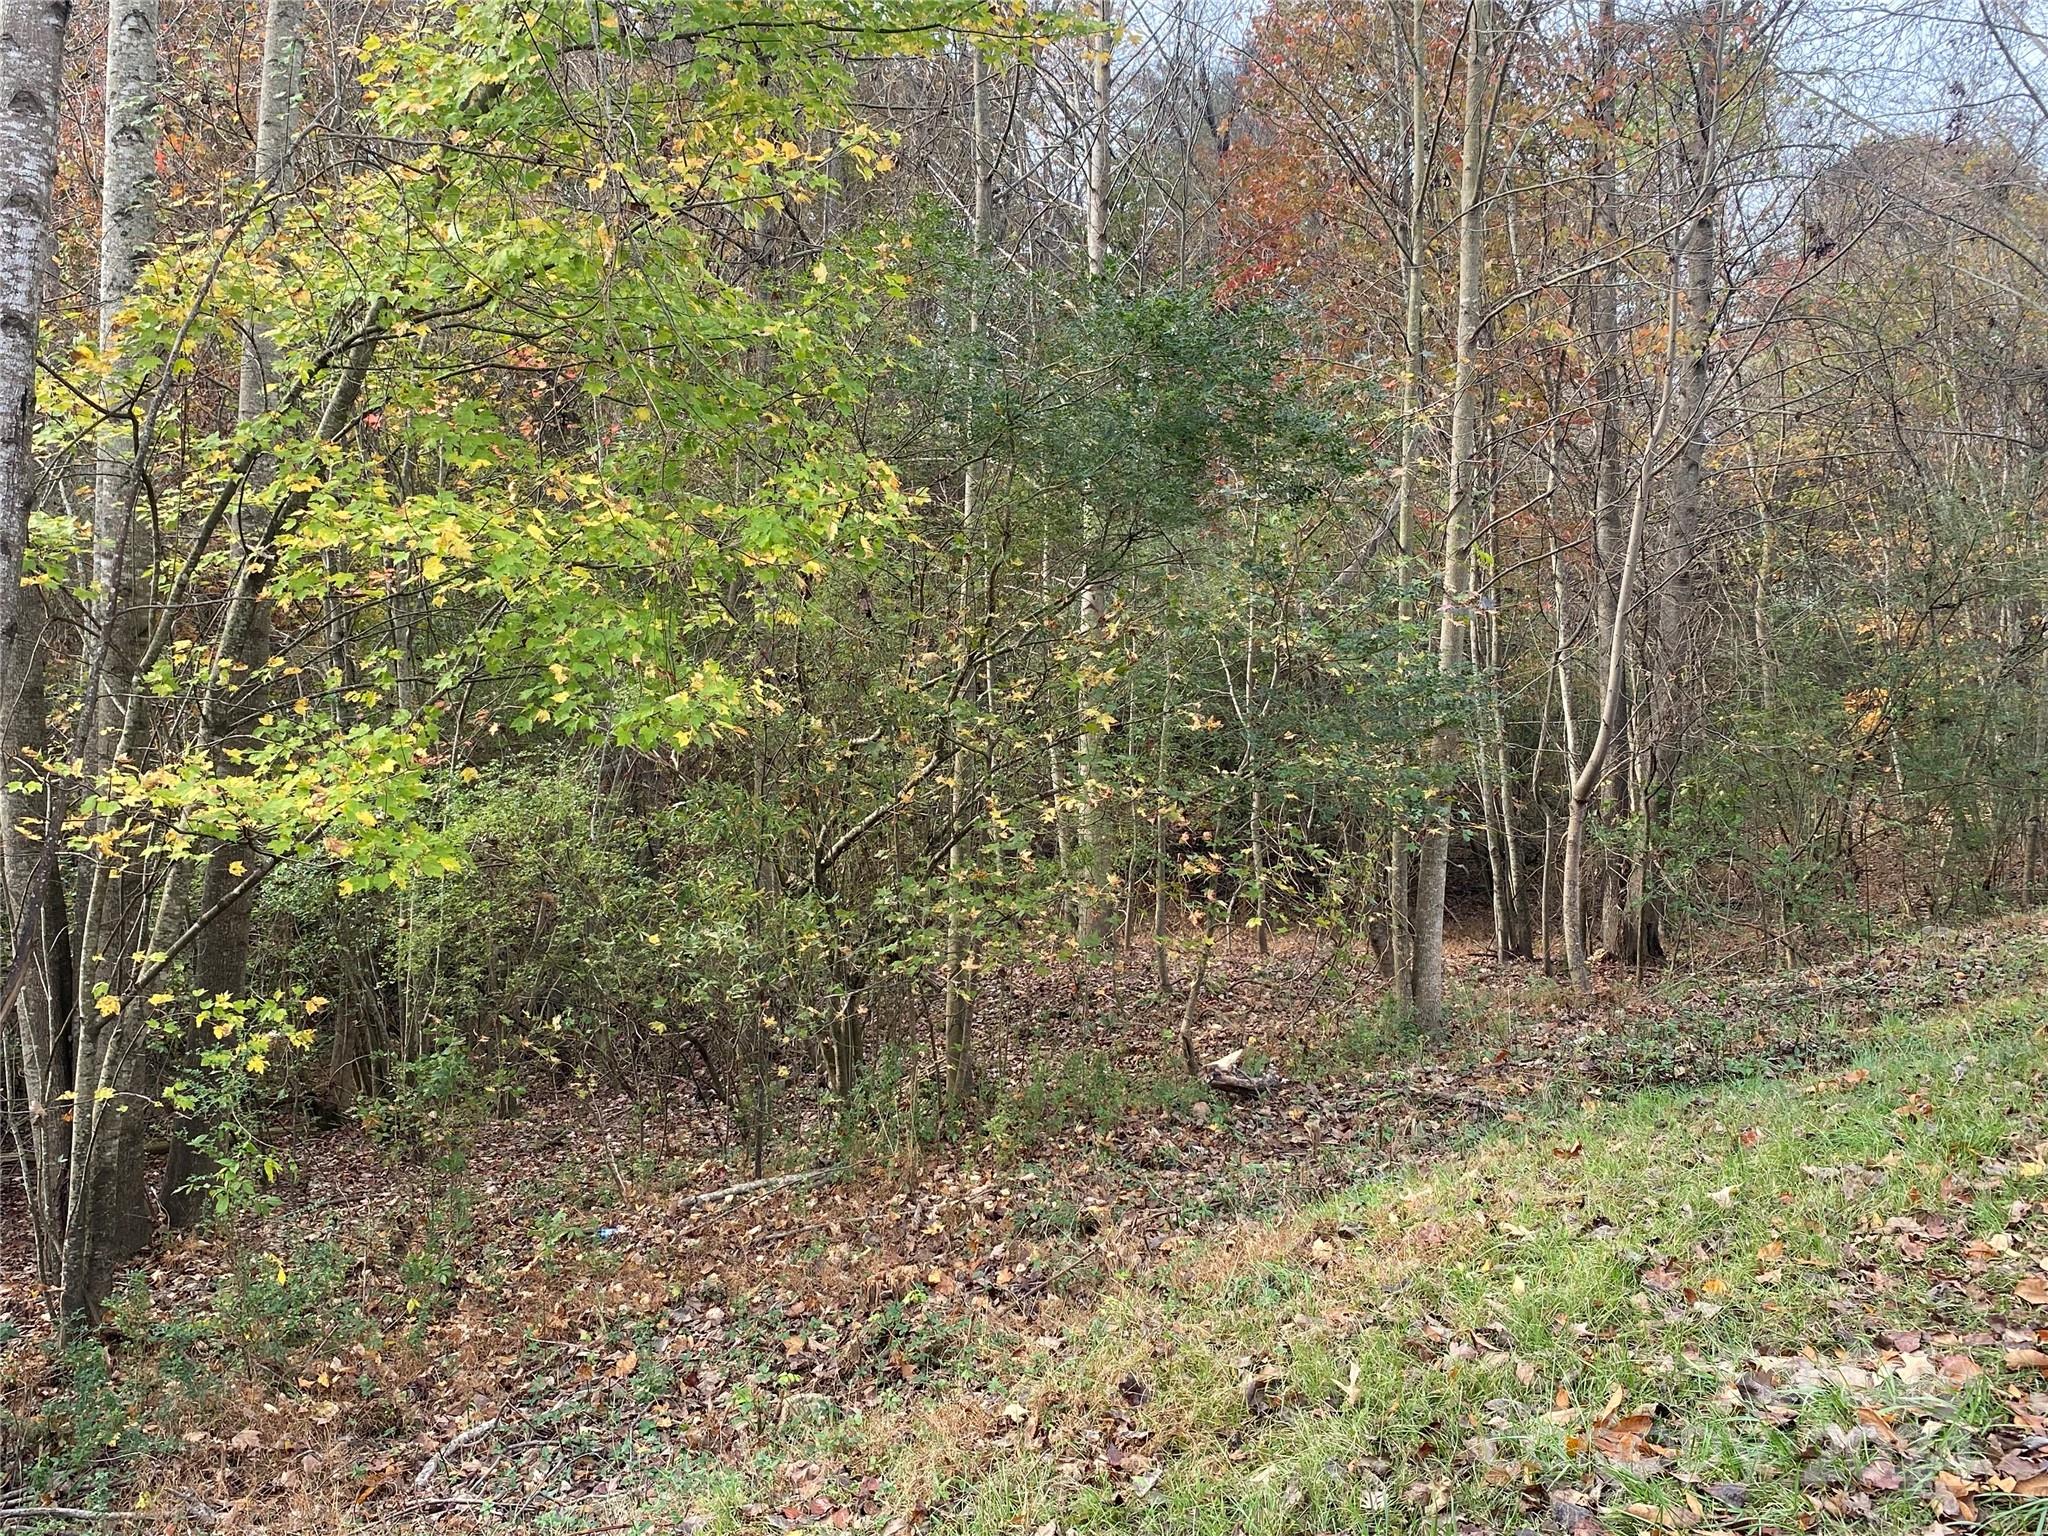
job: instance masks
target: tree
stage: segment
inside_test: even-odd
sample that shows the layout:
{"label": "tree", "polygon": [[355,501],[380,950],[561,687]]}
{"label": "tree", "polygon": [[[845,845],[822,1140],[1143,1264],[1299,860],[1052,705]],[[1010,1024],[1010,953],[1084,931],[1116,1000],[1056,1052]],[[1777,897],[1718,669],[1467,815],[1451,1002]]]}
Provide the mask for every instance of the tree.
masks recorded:
{"label": "tree", "polygon": [[[1490,0],[1472,0],[1467,32],[1457,214],[1458,264],[1456,369],[1452,387],[1448,510],[1444,526],[1437,670],[1448,679],[1456,677],[1466,663],[1466,630],[1470,620],[1469,546],[1477,523],[1480,476],[1478,437],[1481,329],[1484,321],[1487,137],[1494,25]],[[1415,900],[1414,1004],[1421,1029],[1432,1039],[1441,1033],[1444,977],[1444,912],[1450,831],[1440,818],[1425,832],[1420,852]],[[1447,724],[1438,730],[1431,749],[1445,761],[1454,749],[1455,729]]]}

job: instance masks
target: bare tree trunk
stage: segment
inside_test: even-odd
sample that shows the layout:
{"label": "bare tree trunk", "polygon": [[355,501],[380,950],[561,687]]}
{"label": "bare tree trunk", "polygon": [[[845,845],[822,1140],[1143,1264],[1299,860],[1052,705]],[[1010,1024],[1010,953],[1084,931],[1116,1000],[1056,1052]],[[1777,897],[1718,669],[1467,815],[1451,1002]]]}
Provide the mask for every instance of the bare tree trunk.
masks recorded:
{"label": "bare tree trunk", "polygon": [[[1658,667],[1651,696],[1656,702],[1655,745],[1644,770],[1641,799],[1645,828],[1655,819],[1657,803],[1675,792],[1690,729],[1695,583],[1712,394],[1713,342],[1716,331],[1719,201],[1718,172],[1722,27],[1712,12],[1703,12],[1696,47],[1693,100],[1695,131],[1681,137],[1678,152],[1694,203],[1678,234],[1676,254],[1682,330],[1674,405],[1683,433],[1671,475],[1668,565],[1657,610]],[[1631,869],[1630,931],[1632,952],[1638,962],[1661,953],[1660,924],[1647,867],[1654,856],[1654,842],[1644,830]]]}
{"label": "bare tree trunk", "polygon": [[[1593,517],[1595,554],[1594,609],[1603,638],[1620,635],[1621,509],[1619,483],[1621,398],[1617,285],[1613,263],[1619,260],[1619,240],[1614,205],[1616,0],[1601,0],[1595,43],[1596,144],[1591,184],[1595,268],[1588,285],[1587,326],[1594,355],[1596,406],[1595,480]],[[1560,893],[1562,935],[1568,974],[1581,991],[1592,982],[1586,941],[1584,872],[1585,814],[1576,786],[1585,775],[1583,764],[1573,772]],[[1605,740],[1601,767],[1626,711],[1611,724],[1603,689],[1600,719]],[[1563,619],[1560,607],[1560,647]]]}
{"label": "bare tree trunk", "polygon": [[[1054,838],[1057,887],[1065,918],[1078,922],[1078,914],[1065,902],[1065,894],[1071,891],[1074,859],[1072,828],[1067,805],[1067,786],[1063,768],[1063,748],[1053,732],[1047,750],[1051,821]],[[1040,548],[1040,599],[1049,613],[1054,605],[1050,542]]]}
{"label": "bare tree trunk", "polygon": [[1270,956],[1267,880],[1267,861],[1262,832],[1265,812],[1262,784],[1255,778],[1251,790],[1249,810],[1249,849],[1254,890],[1254,908],[1253,925],[1257,928],[1256,949],[1262,959]]}
{"label": "bare tree trunk", "polygon": [[[1483,190],[1488,86],[1491,69],[1491,0],[1472,0],[1467,53],[1459,196],[1459,285],[1450,454],[1452,482],[1444,538],[1441,620],[1438,643],[1438,671],[1448,684],[1465,664],[1463,636],[1470,602],[1467,542],[1475,520],[1479,475],[1477,433],[1480,392],[1477,351],[1483,308],[1485,213]],[[1416,893],[1415,1006],[1418,1023],[1427,1039],[1440,1037],[1443,1019],[1445,897],[1450,833],[1441,819],[1426,832],[1422,845]],[[1440,726],[1432,747],[1436,762],[1454,761],[1456,726]]]}
{"label": "bare tree trunk", "polygon": [[1184,1068],[1190,1076],[1200,1076],[1195,1034],[1207,971],[1215,946],[1213,939],[1205,929],[1200,935],[1195,967],[1189,983],[1180,1018],[1179,1045]]}
{"label": "bare tree trunk", "polygon": [[[101,189],[102,213],[99,258],[98,337],[101,360],[117,373],[121,346],[118,321],[154,242],[157,187],[156,145],[158,0],[113,0],[109,7],[105,70],[105,111]],[[147,613],[135,600],[133,576],[138,556],[133,525],[134,432],[122,399],[109,399],[109,419],[99,435],[94,488],[93,547],[97,656],[89,671],[102,690],[97,709],[99,756],[119,737],[136,661],[147,639]]]}
{"label": "bare tree trunk", "polygon": [[[968,983],[973,949],[965,910],[965,825],[969,802],[967,780],[973,764],[956,723],[951,767],[945,1001],[949,1103],[964,1106],[973,1089],[973,1002]],[[980,261],[986,237],[990,206],[990,178],[985,137],[986,68],[978,56],[971,61],[971,146],[972,176],[970,246],[973,260]],[[973,580],[979,540],[979,471],[969,430],[968,458],[963,470],[959,605],[959,624],[963,648],[973,643]],[[980,332],[980,277],[978,268],[971,277],[967,324],[970,360]],[[962,689],[962,701],[972,700],[974,688]]]}
{"label": "bare tree trunk", "polygon": [[[157,188],[156,133],[158,0],[113,0],[108,9],[99,263],[98,338],[102,361],[120,383],[120,318],[154,243]],[[136,685],[136,666],[148,639],[149,614],[139,599],[136,576],[141,560],[133,514],[142,466],[135,461],[136,427],[125,399],[107,399],[108,420],[97,436],[92,521],[95,633],[89,637],[85,681],[92,698],[92,726],[86,740],[87,780],[116,765],[110,760],[125,736],[128,711],[142,706]],[[113,1147],[99,1264],[104,1274],[148,1245],[151,1224],[143,1170],[146,1125],[145,1056],[133,1050],[118,1079],[99,1086],[120,1096],[126,1112],[112,1121]],[[110,902],[88,901],[80,916],[79,954],[88,958],[133,950],[108,928]],[[112,984],[116,996],[125,991],[118,969]]]}
{"label": "bare tree trunk", "polygon": [[[1550,555],[1555,626],[1555,645],[1552,664],[1560,703],[1560,713],[1563,780],[1567,798],[1580,771],[1580,764],[1566,608],[1564,565],[1561,552],[1553,540]],[[1550,888],[1554,879],[1557,883],[1559,909],[1568,904],[1562,874],[1556,872],[1556,839],[1552,813],[1545,809],[1544,879],[1545,905],[1543,943],[1545,976],[1554,974],[1552,958]],[[1568,958],[1574,941],[1569,918],[1559,924]],[[1578,935],[1583,969],[1583,932]]]}
{"label": "bare tree trunk", "polygon": [[[84,965],[67,978],[57,1048],[70,1054],[64,1070],[71,1099],[58,1261],[58,1312],[66,1331],[93,1317],[116,1265],[146,1246],[151,1225],[143,1175],[147,1067],[138,1000],[127,995],[133,952],[151,947],[126,931],[107,892],[104,870],[89,863],[81,887],[73,961]],[[135,596],[132,514],[141,467],[135,458],[139,438],[123,399],[109,399],[107,421],[96,434],[92,520],[93,617],[83,655],[82,749],[88,780],[109,766],[120,741],[133,738],[128,719],[141,652],[147,640],[148,614]],[[102,354],[119,382],[120,320],[154,238],[157,11],[155,0],[113,0],[108,13],[101,238],[97,325]],[[89,968],[118,1008],[112,1015],[75,1007],[87,984]],[[45,905],[50,925],[62,924],[59,907]]]}
{"label": "bare tree trunk", "polygon": [[[1081,691],[1080,734],[1076,748],[1077,806],[1076,829],[1083,884],[1078,931],[1084,943],[1101,942],[1111,916],[1104,889],[1106,826],[1100,781],[1102,738],[1092,684],[1084,683]],[[1092,39],[1090,70],[1092,103],[1088,165],[1086,225],[1086,267],[1091,291],[1098,295],[1105,276],[1111,113],[1111,68],[1115,38],[1113,0],[1096,0],[1097,31]],[[1077,604],[1080,638],[1091,653],[1104,641],[1110,599],[1108,580],[1099,563],[1106,553],[1107,530],[1100,508],[1089,507],[1084,518],[1084,570]]]}
{"label": "bare tree trunk", "polygon": [[1161,698],[1157,743],[1154,791],[1155,798],[1152,939],[1156,984],[1162,999],[1167,994],[1170,984],[1169,955],[1166,939],[1169,879],[1168,830],[1170,819],[1166,794],[1171,716],[1172,679],[1170,667]]}
{"label": "bare tree trunk", "polygon": [[1505,801],[1496,797],[1491,760],[1492,746],[1489,735],[1481,733],[1474,742],[1473,762],[1481,806],[1487,856],[1496,960],[1505,960],[1510,953],[1512,919],[1509,910],[1510,896],[1502,833],[1497,823],[1498,809]]}
{"label": "bare tree trunk", "polygon": [[1502,707],[1500,682],[1503,666],[1498,608],[1487,614],[1488,654],[1485,695],[1486,725],[1492,751],[1500,833],[1502,876],[1505,882],[1497,906],[1499,959],[1528,958],[1531,942],[1521,851],[1518,841],[1505,719]]}
{"label": "bare tree trunk", "polygon": [[1684,432],[1672,470],[1670,560],[1658,609],[1666,719],[1659,725],[1659,769],[1668,782],[1684,743],[1680,712],[1689,652],[1688,622],[1692,614],[1712,387],[1712,345],[1717,325],[1719,95],[1721,34],[1717,23],[1707,20],[1697,42],[1696,132],[1681,141],[1680,156],[1691,177],[1692,211],[1679,233],[1676,260],[1680,269],[1681,363],[1673,405]]}
{"label": "bare tree trunk", "polygon": [[[1425,0],[1413,0],[1407,22],[1406,59],[1409,150],[1407,219],[1403,246],[1406,367],[1402,382],[1400,407],[1402,415],[1400,475],[1396,490],[1396,526],[1398,578],[1404,585],[1414,580],[1416,478],[1419,472],[1425,358],[1424,225],[1427,191],[1427,149],[1425,129],[1429,108],[1423,65]],[[1397,817],[1392,828],[1389,856],[1389,947],[1396,1002],[1403,1008],[1413,1005],[1415,908],[1413,899],[1412,856],[1407,825]],[[1403,618],[1411,616],[1407,596],[1401,598]]]}
{"label": "bare tree trunk", "polygon": [[1660,397],[1649,426],[1636,476],[1626,539],[1615,593],[1614,616],[1603,637],[1607,648],[1602,681],[1598,729],[1571,788],[1564,850],[1563,897],[1568,963],[1573,984],[1582,991],[1590,988],[1591,978],[1582,939],[1572,937],[1583,932],[1583,870],[1588,811],[1623,732],[1628,699],[1626,683],[1629,614],[1634,599],[1655,462],[1663,437],[1670,400],[1677,327],[1675,315],[1667,326],[1668,343]]}
{"label": "bare tree trunk", "polygon": [[46,1284],[58,1285],[66,1176],[61,1101],[70,1088],[68,1071],[70,1011],[63,995],[71,964],[54,843],[42,838],[35,823],[48,819],[45,797],[6,786],[33,778],[16,767],[24,754],[47,746],[48,728],[43,682],[45,612],[41,593],[21,584],[38,475],[33,453],[37,347],[47,263],[53,247],[55,165],[65,43],[70,15],[68,0],[16,0],[0,8],[0,203],[7,215],[0,219],[0,847],[13,952],[5,981],[20,1050],[39,1270]]}

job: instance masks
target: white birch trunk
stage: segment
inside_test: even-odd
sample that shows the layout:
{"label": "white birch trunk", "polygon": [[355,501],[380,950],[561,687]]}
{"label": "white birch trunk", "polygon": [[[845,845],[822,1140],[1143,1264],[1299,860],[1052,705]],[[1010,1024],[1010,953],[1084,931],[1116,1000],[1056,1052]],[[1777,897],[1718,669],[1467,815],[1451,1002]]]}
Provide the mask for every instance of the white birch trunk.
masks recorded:
{"label": "white birch trunk", "polygon": [[0,5],[0,854],[14,952],[7,979],[19,981],[12,1024],[0,1013],[0,1025],[17,1028],[26,1084],[30,1129],[24,1170],[44,1282],[57,1282],[63,1172],[60,1097],[69,1088],[68,1069],[56,1047],[58,979],[69,968],[58,933],[44,918],[56,907],[57,874],[41,857],[46,845],[23,829],[46,812],[41,797],[7,790],[21,751],[41,749],[48,737],[42,686],[44,611],[40,594],[22,585],[37,474],[34,452],[36,358],[47,262],[53,241],[55,162],[65,41],[70,17],[68,0],[8,0]]}
{"label": "white birch trunk", "polygon": [[[157,190],[158,0],[111,0],[108,10],[101,190],[102,217],[99,257],[98,341],[102,365],[118,375],[122,341],[118,323],[155,240]],[[97,721],[101,756],[120,739],[136,662],[147,640],[147,613],[136,600],[134,573],[142,552],[135,547],[135,431],[127,400],[114,396],[104,401],[111,417],[99,435],[93,498],[93,571],[98,645],[88,673],[98,688]]]}

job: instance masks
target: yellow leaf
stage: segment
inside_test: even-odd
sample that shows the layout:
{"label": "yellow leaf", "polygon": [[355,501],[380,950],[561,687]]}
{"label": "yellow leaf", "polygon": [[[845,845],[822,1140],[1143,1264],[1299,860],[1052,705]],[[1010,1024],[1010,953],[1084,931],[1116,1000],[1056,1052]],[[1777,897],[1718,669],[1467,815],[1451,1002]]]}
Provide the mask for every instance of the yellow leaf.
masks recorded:
{"label": "yellow leaf", "polygon": [[96,1006],[98,1014],[103,1017],[109,1017],[120,1013],[123,1005],[121,999],[111,994],[104,994],[97,999]]}

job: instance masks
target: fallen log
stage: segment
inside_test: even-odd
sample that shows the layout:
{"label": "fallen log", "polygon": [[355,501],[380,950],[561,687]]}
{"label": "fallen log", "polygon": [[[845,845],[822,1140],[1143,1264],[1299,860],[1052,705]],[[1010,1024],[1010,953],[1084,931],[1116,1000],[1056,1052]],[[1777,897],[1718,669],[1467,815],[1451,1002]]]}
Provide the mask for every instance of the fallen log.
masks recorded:
{"label": "fallen log", "polygon": [[1212,1087],[1224,1092],[1246,1097],[1255,1097],[1282,1085],[1285,1080],[1276,1070],[1253,1075],[1242,1070],[1244,1051],[1241,1047],[1210,1063],[1205,1074],[1205,1081]]}
{"label": "fallen log", "polygon": [[710,1204],[748,1194],[801,1186],[834,1178],[845,1171],[843,1166],[836,1165],[831,1167],[752,1180],[686,1197],[682,1203],[685,1207]]}

